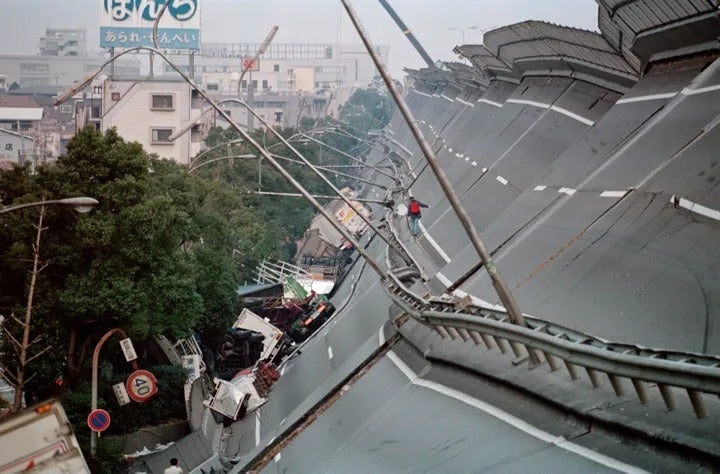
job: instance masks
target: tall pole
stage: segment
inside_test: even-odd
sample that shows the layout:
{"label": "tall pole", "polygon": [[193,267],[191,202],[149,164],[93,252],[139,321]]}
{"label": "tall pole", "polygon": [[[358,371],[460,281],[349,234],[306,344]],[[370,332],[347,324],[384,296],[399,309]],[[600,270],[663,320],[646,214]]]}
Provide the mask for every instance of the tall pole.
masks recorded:
{"label": "tall pole", "polygon": [[430,146],[423,136],[417,125],[416,121],[404,100],[399,93],[358,18],[349,0],[341,0],[352,22],[366,47],[394,100],[422,151],[425,158],[436,177],[472,244],[480,258],[490,278],[499,298],[507,310],[511,322],[521,326],[527,327],[525,320],[510,290],[492,260],[458,196],[449,181],[443,169],[439,166],[438,161]]}
{"label": "tall pole", "polygon": [[[269,131],[279,140],[297,157],[319,177],[341,200],[357,213],[358,216],[388,245],[397,251],[395,244],[373,224],[371,220],[362,213],[355,210],[355,206],[350,199],[346,196],[321,172],[289,142],[278,132],[247,103],[246,107],[251,116],[255,116],[265,128]],[[380,173],[387,174],[384,171],[378,170]],[[396,177],[391,176],[393,180]],[[360,178],[352,177],[356,179]]]}
{"label": "tall pole", "polygon": [[[434,62],[419,42],[411,31],[405,24],[399,16],[389,4],[386,0],[379,0],[379,2],[408,39],[422,58],[430,68],[434,68],[435,66]],[[343,0],[343,4],[347,11],[348,4]]]}
{"label": "tall pole", "polygon": [[[96,345],[94,350],[92,362],[92,376],[91,399],[91,411],[95,411],[97,408],[98,386],[98,367],[100,351],[103,345],[110,337],[116,333],[119,333],[123,338],[127,338],[126,332],[119,328],[113,328],[103,335]],[[93,458],[96,454],[98,433],[91,429],[91,455]],[[133,360],[131,363],[134,370],[138,370],[137,361]]]}
{"label": "tall pole", "polygon": [[[249,71],[248,88],[248,93],[247,106],[248,112],[254,105],[254,89],[252,77],[252,70]],[[254,127],[254,116],[252,113],[248,113],[248,117],[247,121],[248,127],[247,127],[249,131],[253,131]]]}
{"label": "tall pole", "polygon": [[[342,201],[354,210],[355,207],[351,200],[346,196],[318,169],[323,167],[317,167],[313,164],[303,155],[284,137],[261,116],[247,103],[241,100],[231,99],[225,99],[217,104],[225,102],[237,102],[246,108],[249,114],[249,118],[254,117],[274,136],[284,145],[306,166],[328,186],[333,190]],[[373,224],[371,220],[358,211],[357,215],[389,246],[397,250],[395,244]],[[354,157],[334,148],[330,147],[335,151],[348,157],[356,161],[359,161],[367,166],[371,166]],[[355,179],[362,182],[368,182],[360,178],[333,171],[334,173]],[[375,169],[380,173],[389,177],[394,180],[397,178],[383,170]],[[315,141],[324,145],[329,146],[307,135],[301,133],[300,135],[311,140]],[[385,188],[385,187],[372,183],[374,185],[378,187]],[[201,165],[196,165],[194,169]]]}
{"label": "tall pole", "polygon": [[[183,71],[174,63],[170,60],[164,52],[156,48],[139,46],[125,50],[107,62],[116,60],[123,55],[136,51],[151,51],[165,61],[202,98],[209,103],[214,110],[246,141],[262,155],[274,169],[312,205],[341,235],[346,241],[351,243],[360,255],[365,259],[368,264],[380,277],[385,282],[388,278],[388,274],[376,260],[360,244],[357,239],[326,210],[273,156],[246,131],[241,128],[222,107],[221,107]],[[100,69],[87,77],[56,100],[54,104],[59,105],[71,97],[77,89],[83,87],[102,71],[102,67],[108,64],[106,62]]]}

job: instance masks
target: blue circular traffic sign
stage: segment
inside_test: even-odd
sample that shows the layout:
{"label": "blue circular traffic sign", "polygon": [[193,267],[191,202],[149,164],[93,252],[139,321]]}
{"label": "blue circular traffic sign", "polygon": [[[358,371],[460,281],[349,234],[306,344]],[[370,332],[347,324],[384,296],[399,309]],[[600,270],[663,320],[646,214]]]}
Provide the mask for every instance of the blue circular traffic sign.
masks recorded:
{"label": "blue circular traffic sign", "polygon": [[106,410],[102,409],[97,409],[92,411],[89,415],[87,419],[87,424],[91,430],[97,432],[101,432],[105,430],[109,427],[111,419],[110,414]]}

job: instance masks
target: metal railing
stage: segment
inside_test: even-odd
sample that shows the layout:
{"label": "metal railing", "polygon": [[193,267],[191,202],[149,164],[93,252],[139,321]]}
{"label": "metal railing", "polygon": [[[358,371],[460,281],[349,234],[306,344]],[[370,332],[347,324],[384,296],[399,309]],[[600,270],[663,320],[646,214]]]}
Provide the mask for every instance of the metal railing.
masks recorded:
{"label": "metal railing", "polygon": [[497,348],[502,355],[511,352],[514,356],[513,365],[528,364],[528,368],[538,368],[530,363],[533,354],[540,366],[547,366],[553,374],[564,366],[572,380],[580,380],[580,371],[586,374],[593,388],[599,388],[603,376],[608,380],[617,398],[626,395],[627,391],[622,379],[629,379],[641,405],[649,402],[648,390],[652,385],[656,386],[668,411],[677,409],[677,391],[671,388],[684,390],[697,417],[702,419],[708,415],[702,394],[720,395],[720,357],[686,352],[646,348],[634,345],[609,342],[526,314],[527,328],[510,323],[508,315],[503,311],[478,306],[469,298],[424,298],[412,292],[395,275],[391,275],[385,289],[391,299],[409,315],[432,329],[442,338],[464,343],[471,343],[488,351]]}

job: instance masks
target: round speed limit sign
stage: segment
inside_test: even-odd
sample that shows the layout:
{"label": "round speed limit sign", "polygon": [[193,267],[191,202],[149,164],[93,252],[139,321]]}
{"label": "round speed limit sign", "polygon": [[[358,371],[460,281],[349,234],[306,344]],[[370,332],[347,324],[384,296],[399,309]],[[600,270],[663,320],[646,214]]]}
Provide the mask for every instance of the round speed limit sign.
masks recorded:
{"label": "round speed limit sign", "polygon": [[146,370],[137,370],[129,376],[126,383],[128,395],[134,401],[142,403],[147,401],[157,393],[157,381],[154,375],[150,372]]}

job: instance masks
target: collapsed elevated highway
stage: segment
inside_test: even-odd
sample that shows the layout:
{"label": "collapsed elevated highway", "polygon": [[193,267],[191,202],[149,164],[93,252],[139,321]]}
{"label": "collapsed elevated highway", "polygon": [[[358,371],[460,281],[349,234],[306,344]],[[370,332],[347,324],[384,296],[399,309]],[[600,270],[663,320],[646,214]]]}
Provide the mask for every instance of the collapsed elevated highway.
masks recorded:
{"label": "collapsed elevated highway", "polygon": [[[259,411],[225,428],[199,407],[192,413],[193,443],[202,445],[207,457],[184,464],[204,473],[214,470],[285,472],[480,472],[673,471],[709,469],[718,462],[720,417],[720,139],[720,12],[717,0],[598,0],[599,34],[532,20],[487,32],[483,45],[460,45],[454,50],[472,64],[449,63],[441,67],[410,71],[405,100],[527,319],[527,328],[511,324],[486,271],[404,120],[398,113],[376,143],[369,164],[392,164],[397,181],[369,170],[366,175],[384,188],[368,186],[364,193],[396,203],[393,212],[377,205],[373,214],[383,217],[383,230],[397,244],[392,248],[370,235],[364,242],[369,253],[397,272],[384,282],[359,259],[335,294],[336,316],[279,369],[282,375],[269,400]],[[426,203],[419,237],[413,238],[397,206],[411,194]],[[166,458],[190,456],[189,440],[146,462],[149,471],[161,466]]]}

